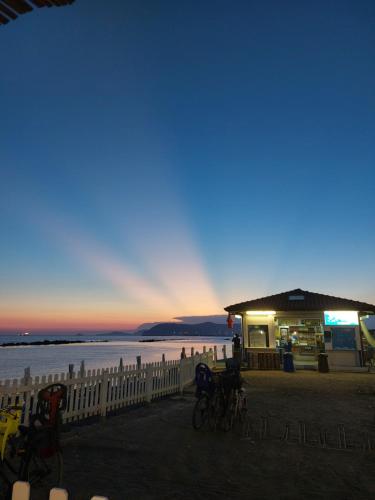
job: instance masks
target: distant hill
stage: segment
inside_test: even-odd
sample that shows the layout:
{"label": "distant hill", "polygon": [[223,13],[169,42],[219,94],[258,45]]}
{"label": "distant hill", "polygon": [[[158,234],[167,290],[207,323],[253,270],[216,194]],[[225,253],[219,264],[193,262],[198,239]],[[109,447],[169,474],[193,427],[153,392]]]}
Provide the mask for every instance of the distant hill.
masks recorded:
{"label": "distant hill", "polygon": [[[209,315],[181,316],[177,316],[173,318],[173,319],[183,323],[186,324],[199,324],[209,322],[217,324],[226,324],[227,318],[227,314],[221,314],[217,315]],[[238,319],[235,323],[239,323]]]}
{"label": "distant hill", "polygon": [[113,332],[103,333],[95,334],[98,336],[133,336],[134,334],[135,333],[131,332],[111,331]]}
{"label": "distant hill", "polygon": [[[226,325],[208,322],[197,324],[175,323],[160,323],[147,330],[142,332],[142,336],[215,336],[225,336],[227,337],[232,335],[232,330],[228,329]],[[233,331],[235,332],[239,332],[240,326],[236,325]]]}
{"label": "distant hill", "polygon": [[104,332],[102,332],[95,335],[99,336],[123,336],[142,335],[144,330],[145,331],[156,325],[160,324],[160,322],[153,322],[151,323],[144,323],[138,326],[136,329],[120,331]]}
{"label": "distant hill", "polygon": [[148,330],[154,326],[161,324],[161,322],[151,322],[147,323],[143,323],[133,330],[131,331],[135,334],[139,334],[143,332],[144,331]]}

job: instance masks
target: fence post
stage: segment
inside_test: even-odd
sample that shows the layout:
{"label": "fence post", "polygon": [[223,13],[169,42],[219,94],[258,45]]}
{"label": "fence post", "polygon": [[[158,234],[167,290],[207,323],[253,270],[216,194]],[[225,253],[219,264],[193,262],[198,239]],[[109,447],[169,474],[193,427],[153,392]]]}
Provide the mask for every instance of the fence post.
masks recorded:
{"label": "fence post", "polygon": [[23,381],[24,385],[28,385],[29,381],[30,383],[31,375],[31,371],[30,367],[26,367],[24,370],[24,377]]}
{"label": "fence post", "polygon": [[191,360],[190,368],[190,372],[191,378],[195,379],[195,356],[191,356],[190,360]]}
{"label": "fence post", "polygon": [[217,347],[215,344],[214,349],[214,357],[213,359],[214,363],[214,367],[216,367],[217,363]]}
{"label": "fence post", "polygon": [[140,370],[141,368],[141,357],[140,355],[136,357],[137,370]]}
{"label": "fence post", "polygon": [[53,488],[50,492],[50,497],[49,495],[50,500],[68,500],[68,493],[65,489],[57,488]]}
{"label": "fence post", "polygon": [[80,369],[79,373],[80,377],[84,377],[85,367],[85,362],[83,359],[81,362]]}
{"label": "fence post", "polygon": [[222,351],[223,353],[224,360],[228,359],[227,358],[226,349],[226,345],[223,345]]}
{"label": "fence post", "polygon": [[195,356],[194,355],[194,347],[191,347],[191,357]]}
{"label": "fence post", "polygon": [[105,369],[102,374],[101,386],[100,391],[100,413],[101,417],[106,417],[107,406],[108,384],[109,377],[108,374],[108,369]]}
{"label": "fence post", "polygon": [[146,402],[151,402],[152,398],[153,380],[153,374],[152,363],[147,363],[146,368]]}
{"label": "fence post", "polygon": [[13,486],[13,488],[12,499],[19,500],[29,500],[30,496],[30,485],[28,482],[20,481],[16,481]]}
{"label": "fence post", "polygon": [[123,359],[121,356],[119,364],[119,371],[122,372],[124,371]]}
{"label": "fence post", "polygon": [[69,372],[69,379],[72,379],[73,377],[74,368],[74,364],[69,364],[68,370]]}
{"label": "fence post", "polygon": [[206,346],[203,346],[203,354],[207,353],[206,352]]}
{"label": "fence post", "polygon": [[185,347],[182,347],[182,349],[180,357],[181,359],[185,359],[186,357],[186,352]]}
{"label": "fence post", "polygon": [[184,394],[183,393],[185,382],[185,372],[186,360],[187,359],[183,358],[180,360],[179,371],[179,382],[180,394]]}
{"label": "fence post", "polygon": [[209,362],[209,366],[212,367],[213,367],[213,351],[212,347],[210,347],[208,352]]}

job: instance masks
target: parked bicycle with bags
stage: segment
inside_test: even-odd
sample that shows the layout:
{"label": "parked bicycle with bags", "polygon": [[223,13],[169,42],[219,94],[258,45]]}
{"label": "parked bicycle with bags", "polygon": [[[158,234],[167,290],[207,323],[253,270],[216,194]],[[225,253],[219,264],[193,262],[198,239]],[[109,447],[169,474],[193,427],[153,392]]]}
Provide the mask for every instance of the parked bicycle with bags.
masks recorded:
{"label": "parked bicycle with bags", "polygon": [[35,414],[30,416],[30,426],[21,425],[23,407],[11,407],[0,410],[0,446],[1,450],[0,473],[1,489],[0,498],[7,499],[11,498],[11,492],[14,482],[18,480],[29,482],[32,488],[42,482],[46,488],[61,486],[63,473],[63,465],[60,441],[60,434],[62,422],[62,412],[66,409],[67,399],[67,387],[62,384],[52,384],[38,392],[37,398],[37,405]]}
{"label": "parked bicycle with bags", "polygon": [[221,429],[225,431],[230,430],[237,421],[242,422],[245,420],[247,412],[247,403],[242,386],[242,379],[240,375],[239,363],[235,360],[227,360],[226,369],[222,372],[213,373],[208,366],[202,363],[197,365],[195,381],[197,389],[196,391],[197,401],[194,407],[193,412],[192,421],[194,429],[198,430],[207,424],[211,430]]}

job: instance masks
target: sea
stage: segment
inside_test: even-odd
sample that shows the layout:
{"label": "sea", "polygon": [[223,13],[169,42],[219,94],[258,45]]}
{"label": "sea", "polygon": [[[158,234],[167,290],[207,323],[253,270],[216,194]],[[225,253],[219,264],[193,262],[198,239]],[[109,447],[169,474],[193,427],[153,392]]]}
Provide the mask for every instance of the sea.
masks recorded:
{"label": "sea", "polygon": [[[222,347],[226,344],[228,354],[231,354],[231,337],[187,337],[130,336],[102,336],[86,334],[78,335],[32,335],[28,336],[0,335],[0,381],[23,377],[25,368],[30,367],[31,376],[68,372],[69,363],[74,365],[74,371],[78,370],[83,360],[86,369],[108,368],[118,366],[122,357],[124,365],[136,363],[137,356],[141,356],[141,363],[161,361],[163,353],[166,360],[180,359],[182,347],[186,348],[186,353],[189,357],[192,349],[201,353],[204,345],[208,349],[216,345],[218,353],[218,358],[222,358]],[[12,342],[33,342],[45,340],[56,340],[85,341],[85,343],[39,346],[32,345],[8,347],[2,347],[1,344]]]}

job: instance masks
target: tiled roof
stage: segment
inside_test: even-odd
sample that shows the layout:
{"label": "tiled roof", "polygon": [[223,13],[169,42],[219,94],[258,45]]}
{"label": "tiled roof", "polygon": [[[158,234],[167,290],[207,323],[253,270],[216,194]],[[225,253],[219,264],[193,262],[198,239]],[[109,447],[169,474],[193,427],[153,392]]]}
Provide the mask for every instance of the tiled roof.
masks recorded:
{"label": "tiled roof", "polygon": [[248,301],[228,306],[224,309],[231,313],[242,312],[248,310],[302,311],[345,310],[351,310],[371,313],[375,315],[375,306],[363,302],[316,293],[300,289],[297,289],[266,297]]}
{"label": "tiled roof", "polygon": [[33,10],[33,8],[50,7],[56,6],[58,7],[67,5],[71,4],[76,0],[7,0],[0,0],[0,25],[7,24],[11,20],[15,20],[19,15],[24,14]]}

